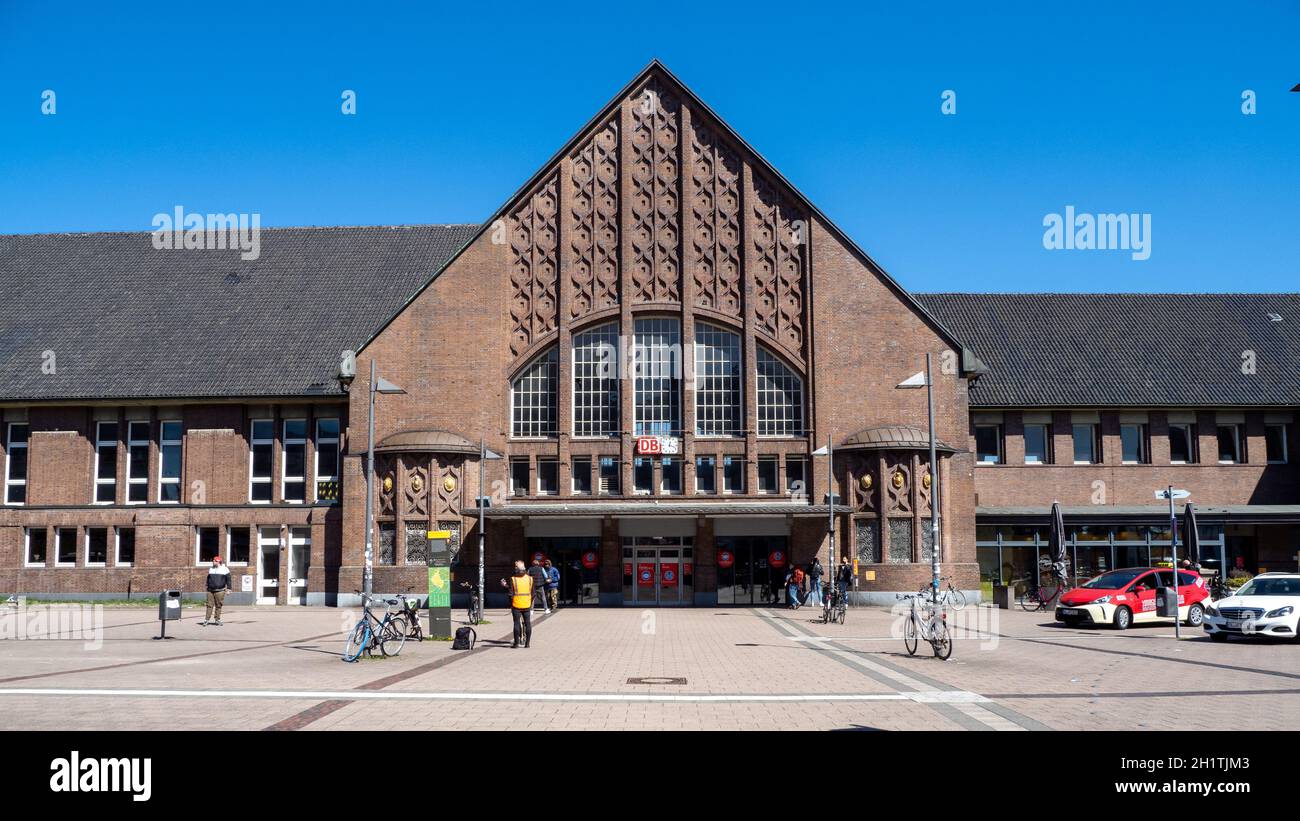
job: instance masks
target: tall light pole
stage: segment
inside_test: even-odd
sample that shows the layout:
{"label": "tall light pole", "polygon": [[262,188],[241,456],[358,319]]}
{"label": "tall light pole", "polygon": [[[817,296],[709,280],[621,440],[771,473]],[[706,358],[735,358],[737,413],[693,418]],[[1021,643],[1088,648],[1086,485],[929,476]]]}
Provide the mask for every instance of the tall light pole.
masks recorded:
{"label": "tall light pole", "polygon": [[500,460],[502,456],[485,448],[485,439],[481,438],[480,445],[479,480],[479,491],[477,501],[479,512],[478,535],[478,545],[479,551],[478,568],[479,606],[481,613],[485,606],[485,512],[488,502],[484,495],[484,485],[485,463],[489,460]]}
{"label": "tall light pole", "polygon": [[[1189,491],[1168,485],[1165,490],[1156,490],[1155,495],[1156,499],[1168,499],[1171,534],[1171,577],[1174,593],[1174,609],[1173,618],[1176,640],[1181,638],[1178,601],[1178,589],[1179,585],[1177,551],[1177,520],[1174,503],[1175,499],[1184,499],[1190,496]],[[1164,595],[1162,590],[1159,595]]]}
{"label": "tall light pole", "polygon": [[[834,509],[835,498],[834,489],[833,460],[833,439],[828,435],[827,445],[814,451],[812,455],[817,456],[826,456],[828,460],[828,485],[827,489],[828,519],[828,563],[826,567],[826,576],[832,579],[832,585],[838,568],[835,562],[835,532]],[[846,589],[845,593],[846,597],[849,591]]]}
{"label": "tall light pole", "polygon": [[940,581],[940,515],[941,497],[939,473],[937,462],[932,370],[932,354],[926,353],[926,371],[914,375],[895,387],[902,389],[915,389],[924,386],[927,392],[928,431],[929,443],[929,468],[932,484],[931,517],[932,547],[931,551],[932,591],[932,602],[937,606]]}
{"label": "tall light pole", "polygon": [[404,390],[377,375],[376,361],[372,359],[370,365],[366,481],[365,530],[365,559],[363,575],[363,592],[368,595],[373,593],[373,515],[374,495],[373,491],[374,463],[375,415],[376,394],[405,394]]}

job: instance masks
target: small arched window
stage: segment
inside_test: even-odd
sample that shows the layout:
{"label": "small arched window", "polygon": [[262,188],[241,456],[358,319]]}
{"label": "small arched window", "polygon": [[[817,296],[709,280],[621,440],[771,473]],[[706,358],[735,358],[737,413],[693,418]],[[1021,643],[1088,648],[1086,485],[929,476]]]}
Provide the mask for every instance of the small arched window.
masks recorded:
{"label": "small arched window", "polygon": [[737,436],[741,429],[741,398],[742,392],[741,341],[739,335],[720,327],[698,322],[695,327],[695,386],[696,436]]}
{"label": "small arched window", "polygon": [[757,349],[756,376],[758,436],[798,436],[804,434],[803,384],[801,378],[795,373],[778,357],[760,345]]}
{"label": "small arched window", "polygon": [[555,437],[558,431],[557,418],[558,349],[553,347],[534,359],[516,378],[512,384],[512,435],[516,437]]}

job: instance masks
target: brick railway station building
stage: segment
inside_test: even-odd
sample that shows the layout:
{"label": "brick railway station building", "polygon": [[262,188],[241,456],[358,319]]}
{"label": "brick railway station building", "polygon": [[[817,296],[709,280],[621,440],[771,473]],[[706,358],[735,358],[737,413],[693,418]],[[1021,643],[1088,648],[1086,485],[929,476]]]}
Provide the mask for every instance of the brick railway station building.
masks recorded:
{"label": "brick railway station building", "polygon": [[[451,530],[456,581],[477,578],[479,478],[492,501],[485,513],[489,593],[514,560],[544,554],[562,567],[566,602],[604,605],[761,604],[772,599],[787,564],[827,555],[828,517],[835,522],[835,552],[858,559],[858,595],[888,601],[928,580],[933,476],[940,478],[942,568],[964,590],[1029,576],[1045,543],[1050,503],[1062,502],[1079,574],[1158,561],[1170,551],[1167,512],[1152,494],[1169,484],[1189,489],[1208,554],[1250,571],[1294,568],[1300,536],[1294,409],[1300,404],[1300,295],[909,294],[658,62],[650,64],[482,225],[263,229],[257,260],[229,250],[155,250],[149,232],[0,236],[0,275],[9,305],[0,317],[0,592],[55,598],[114,598],[172,587],[198,592],[213,555],[231,563],[237,602],[346,605],[363,582],[369,365],[406,392],[376,397],[375,589],[423,588],[430,530]],[[925,391],[897,387],[922,369],[934,355],[937,465],[929,465]],[[355,352],[356,378],[347,385],[338,376],[345,351]],[[816,449],[834,442],[834,476]],[[480,462],[481,443],[503,458]]]}

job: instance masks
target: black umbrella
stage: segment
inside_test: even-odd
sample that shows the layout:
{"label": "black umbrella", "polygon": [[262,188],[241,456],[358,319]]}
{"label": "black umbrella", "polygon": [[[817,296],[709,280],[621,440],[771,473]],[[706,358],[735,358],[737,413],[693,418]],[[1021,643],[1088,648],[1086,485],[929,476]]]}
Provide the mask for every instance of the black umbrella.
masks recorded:
{"label": "black umbrella", "polygon": [[1049,551],[1052,563],[1051,570],[1053,579],[1059,583],[1064,584],[1067,566],[1066,537],[1062,511],[1059,502],[1054,501],[1051,510],[1051,520],[1049,534]]}
{"label": "black umbrella", "polygon": [[1184,516],[1184,523],[1187,558],[1193,566],[1200,566],[1200,541],[1195,512],[1193,504],[1189,502],[1185,507]]}

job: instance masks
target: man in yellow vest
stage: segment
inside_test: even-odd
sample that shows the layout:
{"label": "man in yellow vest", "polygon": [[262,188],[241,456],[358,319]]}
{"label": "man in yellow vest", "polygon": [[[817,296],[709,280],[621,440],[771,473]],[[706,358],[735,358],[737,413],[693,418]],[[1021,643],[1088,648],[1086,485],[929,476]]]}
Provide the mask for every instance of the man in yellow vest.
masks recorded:
{"label": "man in yellow vest", "polygon": [[511,648],[518,648],[522,637],[524,648],[530,647],[531,631],[531,615],[534,593],[533,579],[529,576],[523,561],[515,561],[514,574],[509,581],[501,578],[501,584],[509,589],[511,600],[511,611],[513,622],[513,632],[514,642]]}

